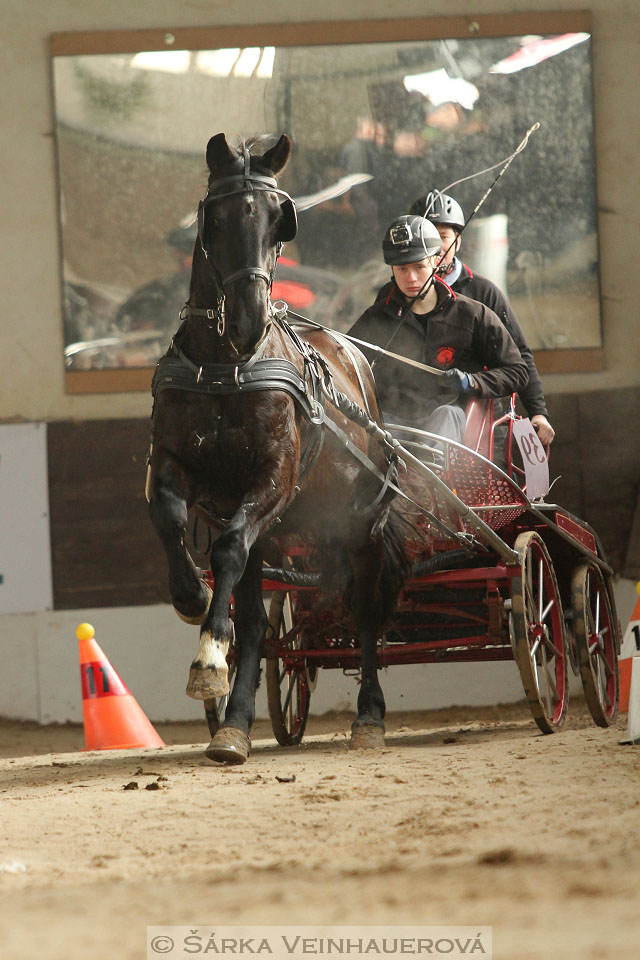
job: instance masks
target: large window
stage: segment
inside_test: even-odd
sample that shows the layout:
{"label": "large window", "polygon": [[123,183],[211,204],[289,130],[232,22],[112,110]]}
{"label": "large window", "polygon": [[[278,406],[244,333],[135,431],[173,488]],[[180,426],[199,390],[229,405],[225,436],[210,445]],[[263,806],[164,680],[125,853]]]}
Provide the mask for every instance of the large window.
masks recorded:
{"label": "large window", "polygon": [[188,292],[190,258],[195,237],[193,215],[206,186],[205,147],[210,135],[224,130],[228,137],[289,133],[295,150],[280,183],[298,202],[300,232],[279,263],[273,295],[296,311],[342,331],[352,324],[389,276],[379,251],[384,227],[430,189],[449,190],[469,217],[501,168],[464,180],[509,156],[535,121],[541,124],[464,231],[461,258],[477,272],[487,275],[507,292],[542,370],[597,369],[602,359],[598,278],[589,20],[585,13],[433,19],[96,34],[57,34],[52,39],[56,137],[59,172],[63,302],[68,390],[146,389],[153,363],[166,350]]}

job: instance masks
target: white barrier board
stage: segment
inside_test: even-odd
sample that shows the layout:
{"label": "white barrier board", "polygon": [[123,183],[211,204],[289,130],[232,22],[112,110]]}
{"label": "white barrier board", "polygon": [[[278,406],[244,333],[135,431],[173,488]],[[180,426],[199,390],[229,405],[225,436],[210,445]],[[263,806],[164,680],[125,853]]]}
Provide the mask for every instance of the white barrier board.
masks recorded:
{"label": "white barrier board", "polygon": [[0,424],[0,614],[31,612],[51,610],[53,604],[49,516],[47,450],[47,432],[45,423]]}

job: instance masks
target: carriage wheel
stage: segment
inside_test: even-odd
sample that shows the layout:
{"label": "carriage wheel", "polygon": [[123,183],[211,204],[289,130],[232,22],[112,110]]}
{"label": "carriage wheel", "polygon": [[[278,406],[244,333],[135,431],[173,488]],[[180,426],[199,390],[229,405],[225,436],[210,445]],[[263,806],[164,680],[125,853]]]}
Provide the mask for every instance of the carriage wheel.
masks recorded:
{"label": "carriage wheel", "polygon": [[606,584],[600,568],[592,562],[584,561],[575,569],[572,580],[572,598],[574,630],[580,673],[586,701],[593,720],[599,726],[608,727],[617,717],[619,692],[618,675],[618,662],[616,652],[616,629]]}
{"label": "carriage wheel", "polygon": [[552,733],[559,729],[565,718],[568,696],[567,646],[561,600],[551,560],[543,541],[536,532],[526,532],[518,536],[514,547],[521,557],[521,574],[511,581],[512,605],[511,624],[515,658],[518,665],[525,692],[533,717],[543,733]]}
{"label": "carriage wheel", "polygon": [[228,664],[229,693],[223,696],[203,701],[208,728],[212,739],[218,730],[224,718],[231,690],[235,676],[236,664],[233,658]]}
{"label": "carriage wheel", "polygon": [[[311,690],[318,668],[294,669],[284,664],[280,658],[270,659],[266,659],[266,673],[268,708],[274,734],[279,744],[285,746],[291,746],[301,743],[308,718]],[[289,592],[273,592],[269,610],[269,625],[273,638],[282,638],[293,626],[293,606]],[[295,650],[301,648],[301,638],[296,634],[290,641],[289,646]]]}

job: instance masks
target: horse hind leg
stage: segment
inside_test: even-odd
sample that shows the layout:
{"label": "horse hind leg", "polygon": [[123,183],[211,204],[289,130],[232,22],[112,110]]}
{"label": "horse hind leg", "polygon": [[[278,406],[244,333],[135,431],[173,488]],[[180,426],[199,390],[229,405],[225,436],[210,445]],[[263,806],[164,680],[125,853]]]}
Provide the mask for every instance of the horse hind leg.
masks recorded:
{"label": "horse hind leg", "polygon": [[382,606],[380,592],[380,577],[382,565],[382,542],[370,540],[361,548],[351,553],[354,575],[352,610],[358,634],[361,656],[361,681],[357,704],[358,715],[351,728],[350,749],[378,749],[384,746],[384,726],[385,705],[383,692],[378,679],[377,660],[377,642],[382,620]]}
{"label": "horse hind leg", "polygon": [[188,615],[184,613],[174,604],[174,610],[179,618],[184,622],[190,625],[201,625],[205,623],[209,612],[213,596],[213,592],[206,581],[202,580],[200,582],[205,594],[205,607],[203,611],[194,615]]}

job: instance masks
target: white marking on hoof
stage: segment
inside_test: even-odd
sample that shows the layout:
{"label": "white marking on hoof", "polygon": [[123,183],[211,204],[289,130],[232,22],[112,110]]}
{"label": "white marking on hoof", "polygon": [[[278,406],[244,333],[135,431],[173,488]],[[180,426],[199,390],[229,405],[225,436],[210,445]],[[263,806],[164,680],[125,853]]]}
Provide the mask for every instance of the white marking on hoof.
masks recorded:
{"label": "white marking on hoof", "polygon": [[223,696],[229,693],[228,670],[226,658],[230,643],[233,638],[233,625],[230,620],[231,634],[230,638],[214,637],[210,631],[201,631],[198,651],[191,665],[186,692],[192,699],[206,700]]}
{"label": "white marking on hoof", "polygon": [[209,611],[213,597],[213,593],[209,585],[203,580],[201,583],[205,591],[206,597],[206,605],[204,611],[200,614],[190,617],[183,614],[174,606],[174,609],[179,618],[184,622],[191,625],[202,625],[205,621]]}

